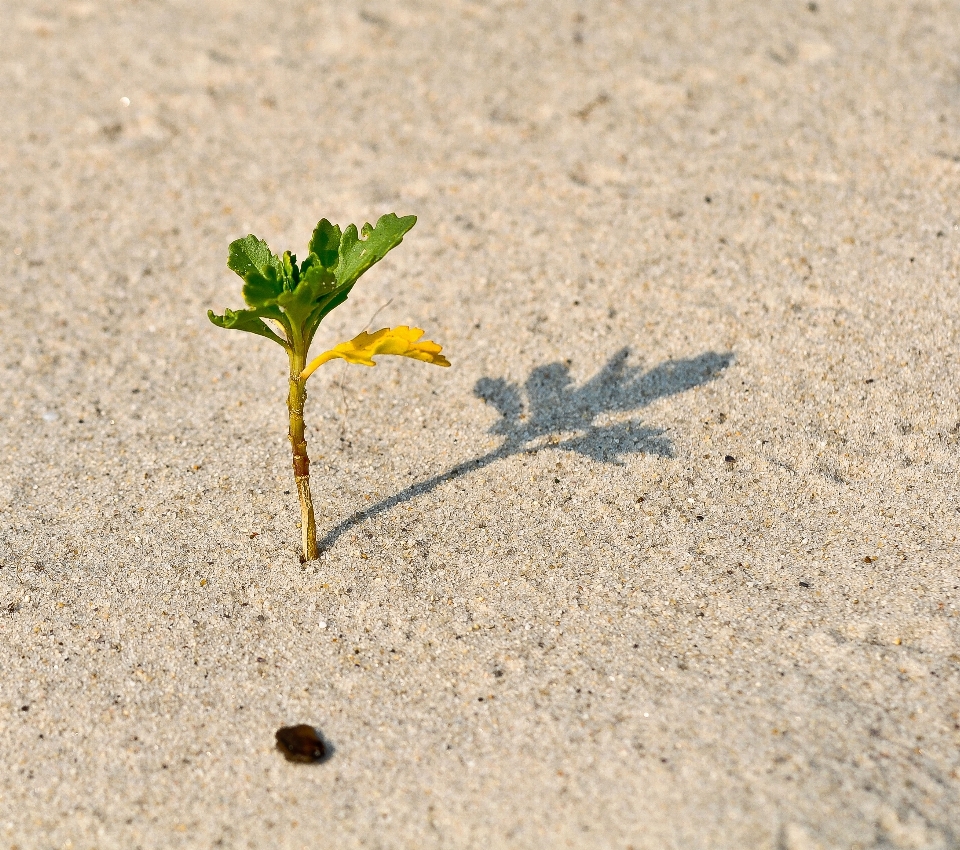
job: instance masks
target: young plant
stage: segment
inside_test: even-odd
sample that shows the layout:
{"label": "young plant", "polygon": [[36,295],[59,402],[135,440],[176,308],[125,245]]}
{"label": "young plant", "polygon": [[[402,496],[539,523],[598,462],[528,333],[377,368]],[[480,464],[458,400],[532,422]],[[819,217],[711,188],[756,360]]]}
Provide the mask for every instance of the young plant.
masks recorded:
{"label": "young plant", "polygon": [[309,348],[322,319],[345,301],[359,277],[397,245],[417,221],[415,216],[383,215],[374,227],[366,223],[359,232],[353,223],[344,230],[324,219],[317,224],[309,244],[308,256],[299,266],[290,251],[278,258],[263,240],[251,235],[230,243],[227,266],[245,280],[241,293],[249,309],[235,310],[226,309],[221,317],[208,310],[208,318],[219,327],[242,330],[263,336],[284,347],[289,360],[289,436],[293,457],[293,469],[300,503],[303,557],[307,562],[318,557],[315,517],[309,478],[309,467],[303,415],[306,396],[306,381],[320,365],[336,358],[367,366],[375,366],[374,357],[383,354],[404,356],[441,366],[450,366],[437,343],[421,339],[424,330],[402,326],[361,334],[308,361]]}

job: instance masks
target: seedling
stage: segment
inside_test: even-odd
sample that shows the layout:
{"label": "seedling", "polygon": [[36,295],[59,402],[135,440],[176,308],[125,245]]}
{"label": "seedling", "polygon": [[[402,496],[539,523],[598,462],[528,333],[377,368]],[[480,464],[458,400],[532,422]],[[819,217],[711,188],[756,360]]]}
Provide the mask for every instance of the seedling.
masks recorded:
{"label": "seedling", "polygon": [[317,224],[309,244],[309,256],[298,266],[295,256],[288,251],[278,258],[264,241],[251,234],[230,244],[227,266],[244,279],[242,294],[249,309],[226,310],[221,317],[208,310],[208,318],[219,327],[242,330],[268,338],[285,348],[289,361],[289,391],[287,401],[294,474],[300,503],[303,555],[305,562],[318,557],[315,515],[310,487],[308,458],[303,414],[306,397],[306,381],[320,365],[337,358],[360,365],[375,366],[374,356],[386,354],[403,356],[442,366],[450,366],[437,343],[421,339],[424,330],[405,326],[381,329],[373,333],[364,332],[308,361],[308,352],[319,325],[328,314],[345,301],[359,277],[397,245],[416,222],[416,216],[383,215],[374,227],[366,223],[360,231],[352,223],[343,230],[324,219]]}

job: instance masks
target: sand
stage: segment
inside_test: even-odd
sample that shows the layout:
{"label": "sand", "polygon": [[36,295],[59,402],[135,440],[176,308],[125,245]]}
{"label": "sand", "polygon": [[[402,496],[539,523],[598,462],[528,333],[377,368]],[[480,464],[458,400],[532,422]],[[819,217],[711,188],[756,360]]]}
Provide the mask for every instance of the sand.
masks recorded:
{"label": "sand", "polygon": [[[2,0],[0,166],[0,848],[777,848],[960,848],[960,577],[957,562],[960,407],[960,9],[955,2],[559,2],[451,0],[358,3]],[[204,312],[241,306],[240,281],[224,267],[228,242],[250,231],[301,255],[317,219],[363,223],[389,211],[420,216],[417,226],[322,327],[316,352],[374,325],[415,324],[444,345],[451,369],[389,357],[374,370],[332,363],[311,379],[307,413],[323,558],[302,566],[285,419],[285,356],[271,341],[213,327]],[[332,751],[323,764],[289,764],[273,746],[277,727],[314,723]]]}

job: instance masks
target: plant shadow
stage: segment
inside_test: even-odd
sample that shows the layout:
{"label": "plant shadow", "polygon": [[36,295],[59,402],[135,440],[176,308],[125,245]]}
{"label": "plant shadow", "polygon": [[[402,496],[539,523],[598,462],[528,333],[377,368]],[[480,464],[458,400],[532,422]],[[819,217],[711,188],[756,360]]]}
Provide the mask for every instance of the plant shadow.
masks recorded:
{"label": "plant shadow", "polygon": [[520,452],[533,453],[548,449],[574,452],[599,462],[622,465],[624,455],[644,453],[664,457],[673,457],[673,447],[664,429],[645,427],[636,419],[604,425],[595,421],[602,416],[640,410],[659,399],[690,390],[714,380],[733,362],[733,354],[708,351],[694,358],[668,360],[651,369],[628,365],[629,349],[625,347],[612,356],[596,375],[580,386],[574,386],[568,363],[550,363],[533,369],[522,387],[503,378],[480,378],[474,388],[474,395],[496,408],[501,418],[490,431],[504,438],[500,446],[484,455],[468,460],[352,514],[331,529],[318,545],[321,552],[330,549],[343,534],[357,525],[410,500],[429,493],[448,480],[471,473]]}

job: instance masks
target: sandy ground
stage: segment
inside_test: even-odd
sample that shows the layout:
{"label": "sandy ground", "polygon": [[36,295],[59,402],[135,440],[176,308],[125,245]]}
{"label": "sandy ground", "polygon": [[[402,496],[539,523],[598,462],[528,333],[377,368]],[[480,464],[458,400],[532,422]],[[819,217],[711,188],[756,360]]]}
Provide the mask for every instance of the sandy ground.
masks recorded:
{"label": "sandy ground", "polygon": [[[960,848],[960,672],[958,460],[960,425],[960,6],[953,0],[911,2],[557,2],[453,0],[283,2],[2,0],[0,216],[0,848],[33,848],[880,848]],[[224,267],[228,241],[251,231],[301,254],[317,219],[361,222],[389,211],[418,214],[419,224],[323,327],[318,347],[354,336],[387,301],[376,325],[415,323],[444,345],[453,369],[396,359],[371,370],[334,363],[312,380],[309,437],[325,556],[301,567],[285,420],[284,354],[268,341],[211,326],[204,311],[240,306],[239,280]],[[272,746],[278,725],[316,723],[334,750],[323,765],[288,764]]]}

